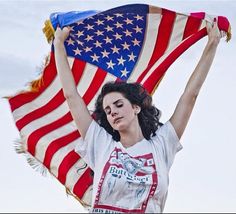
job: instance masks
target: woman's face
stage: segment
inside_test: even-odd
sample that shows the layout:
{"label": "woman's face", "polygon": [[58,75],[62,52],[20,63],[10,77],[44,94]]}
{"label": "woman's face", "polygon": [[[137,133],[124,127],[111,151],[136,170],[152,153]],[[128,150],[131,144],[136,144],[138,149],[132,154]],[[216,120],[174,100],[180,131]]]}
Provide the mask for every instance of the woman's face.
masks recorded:
{"label": "woman's face", "polygon": [[103,101],[103,108],[107,116],[107,119],[112,128],[118,131],[124,131],[126,130],[135,123],[138,122],[137,116],[137,112],[138,114],[140,110],[140,107],[136,105],[132,105],[128,99],[124,97],[121,93],[117,92],[112,92],[104,96]]}

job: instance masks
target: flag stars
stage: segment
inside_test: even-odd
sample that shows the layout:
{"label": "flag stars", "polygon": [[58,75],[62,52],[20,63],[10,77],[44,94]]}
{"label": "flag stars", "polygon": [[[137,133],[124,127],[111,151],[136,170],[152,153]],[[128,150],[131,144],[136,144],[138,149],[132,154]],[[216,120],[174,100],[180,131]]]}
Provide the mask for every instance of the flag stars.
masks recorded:
{"label": "flag stars", "polygon": [[117,14],[113,14],[118,18],[119,17],[123,17],[123,14],[121,13],[115,13]]}
{"label": "flag stars", "polygon": [[133,40],[132,41],[135,47],[136,46],[140,46],[140,40],[139,42],[136,38]]}
{"label": "flag stars", "polygon": [[106,28],[105,28],[108,33],[110,31],[113,32],[113,27],[112,27],[108,25],[107,26]]}
{"label": "flag stars", "polygon": [[123,46],[123,50],[127,49],[128,51],[130,46],[130,45],[125,42],[126,43],[120,44]]}
{"label": "flag stars", "polygon": [[104,18],[108,21],[113,21],[115,19],[111,16],[108,15]]}
{"label": "flag stars", "polygon": [[104,20],[100,20],[98,19],[95,23],[99,26],[100,25],[104,25]]}
{"label": "flag stars", "polygon": [[99,62],[99,60],[97,60],[101,57],[99,55],[98,57],[95,53],[93,54],[95,55],[91,56],[93,63],[94,61]]}
{"label": "flag stars", "polygon": [[108,62],[105,63],[109,66],[107,66],[108,70],[110,67],[113,71],[115,63],[111,62],[113,61],[111,60]]}
{"label": "flag stars", "polygon": [[136,32],[137,33],[142,33],[142,28],[140,28],[140,27],[136,25],[136,26],[137,27],[133,28]]}
{"label": "flag stars", "polygon": [[74,50],[73,50],[75,55],[80,55],[81,57],[81,54],[82,50],[78,49],[78,47]]}
{"label": "flag stars", "polygon": [[123,28],[123,24],[118,22],[117,21],[114,25],[117,27],[115,28]]}
{"label": "flag stars", "polygon": [[115,44],[114,47],[110,48],[114,51],[111,53],[115,54],[114,53],[120,54],[119,53],[120,48],[117,48]]}
{"label": "flag stars", "polygon": [[127,38],[128,36],[132,37],[132,32],[130,32],[127,28],[125,32],[124,30],[123,32],[126,36]]}
{"label": "flag stars", "polygon": [[98,47],[102,48],[102,43],[97,40],[94,44],[97,48]]}
{"label": "flag stars", "polygon": [[104,39],[107,45],[109,43],[112,44],[112,39],[107,36],[107,37]]}
{"label": "flag stars", "polygon": [[84,31],[78,31],[77,34],[74,34],[79,38],[82,36],[84,36]]}
{"label": "flag stars", "polygon": [[92,53],[92,47],[87,47],[85,48],[84,49],[84,50],[86,53],[91,51]]}
{"label": "flag stars", "polygon": [[138,14],[135,16],[134,17],[138,22],[138,20],[142,20],[143,22],[143,16],[139,16]]}
{"label": "flag stars", "polygon": [[106,58],[104,57],[109,58],[109,56],[110,52],[108,52],[105,50],[101,52],[102,54],[102,58]]}
{"label": "flag stars", "polygon": [[123,70],[121,70],[122,75],[121,76],[121,77],[125,76],[123,77],[127,77],[127,75],[129,72],[129,70],[128,72],[126,68]]}
{"label": "flag stars", "polygon": [[88,30],[93,30],[94,29],[94,25],[86,24],[88,25],[84,27]]}
{"label": "flag stars", "polygon": [[88,36],[84,39],[88,42],[91,40],[93,40],[93,36],[87,35]]}
{"label": "flag stars", "polygon": [[79,45],[83,46],[83,42],[79,40],[77,40],[78,45]]}
{"label": "flag stars", "polygon": [[114,35],[114,36],[116,40],[122,40],[122,35],[117,33]]}
{"label": "flag stars", "polygon": [[74,45],[75,40],[74,42],[70,37],[67,41],[68,47],[70,45]]}
{"label": "flag stars", "polygon": [[123,59],[122,55],[121,57],[117,59],[118,61],[118,65],[123,65],[124,67],[124,62],[127,60]]}
{"label": "flag stars", "polygon": [[133,54],[133,51],[129,56],[128,54],[129,60],[130,61],[136,62],[135,61],[136,56]]}
{"label": "flag stars", "polygon": [[127,25],[130,24],[132,25],[133,24],[133,20],[132,20],[128,18],[125,18],[127,19],[123,21],[126,22]]}
{"label": "flag stars", "polygon": [[104,31],[97,30],[95,33],[97,36],[103,36]]}

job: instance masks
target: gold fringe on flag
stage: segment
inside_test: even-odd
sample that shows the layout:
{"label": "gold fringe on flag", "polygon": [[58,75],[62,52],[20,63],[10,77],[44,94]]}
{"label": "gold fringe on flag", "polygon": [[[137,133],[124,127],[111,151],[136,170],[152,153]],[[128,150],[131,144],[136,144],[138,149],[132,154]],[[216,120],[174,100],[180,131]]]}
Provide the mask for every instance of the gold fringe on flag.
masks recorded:
{"label": "gold fringe on flag", "polygon": [[44,24],[45,25],[42,30],[43,30],[44,33],[49,44],[52,40],[53,40],[55,31],[52,25],[50,20],[46,20]]}

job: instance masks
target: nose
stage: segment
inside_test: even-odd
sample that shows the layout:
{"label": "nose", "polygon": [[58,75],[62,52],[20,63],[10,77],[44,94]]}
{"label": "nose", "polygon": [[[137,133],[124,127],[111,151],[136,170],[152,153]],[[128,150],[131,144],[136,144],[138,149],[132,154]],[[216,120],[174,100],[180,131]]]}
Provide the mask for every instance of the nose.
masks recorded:
{"label": "nose", "polygon": [[114,108],[112,108],[111,111],[111,116],[114,117],[118,114],[117,110]]}

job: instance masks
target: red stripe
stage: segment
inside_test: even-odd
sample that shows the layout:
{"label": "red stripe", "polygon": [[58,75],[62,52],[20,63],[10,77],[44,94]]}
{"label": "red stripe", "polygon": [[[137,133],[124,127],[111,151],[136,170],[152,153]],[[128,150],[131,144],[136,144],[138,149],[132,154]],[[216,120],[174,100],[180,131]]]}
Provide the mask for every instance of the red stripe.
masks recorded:
{"label": "red stripe", "polygon": [[147,80],[143,84],[149,93],[152,93],[155,88],[157,83],[161,78],[172,63],[187,49],[196,42],[203,37],[207,35],[206,27],[187,39],[182,43],[169,55],[166,58],[152,73]]}
{"label": "red stripe", "polygon": [[74,186],[73,191],[73,193],[79,197],[80,198],[82,198],[86,191],[93,183],[93,179],[91,175],[91,170],[89,167],[81,176],[77,182]]}
{"label": "red stripe", "polygon": [[11,105],[11,110],[12,112],[16,109],[25,104],[32,101],[40,95],[52,82],[56,76],[57,71],[56,73],[55,61],[53,52],[51,52],[50,59],[50,63],[44,68],[43,73],[43,83],[37,92],[28,91],[20,92],[20,94],[16,95],[13,97],[9,99],[10,107]]}
{"label": "red stripe", "polygon": [[[59,106],[65,101],[64,95],[62,89],[50,100],[50,101],[43,106],[33,111],[26,115],[16,122],[16,125],[19,130],[21,130],[24,126],[33,121],[41,117],[46,115],[57,108]],[[77,59],[75,59],[73,65],[72,69],[73,75],[76,83],[77,85],[79,81],[82,76],[86,63]]]}
{"label": "red stripe", "polygon": [[168,46],[169,41],[172,31],[176,15],[176,13],[175,12],[164,9],[162,11],[163,18],[162,16],[161,22],[159,26],[158,33],[156,41],[154,50],[151,58],[149,62],[147,67],[139,77],[137,81],[137,82],[141,82],[148,72],[149,70],[159,58],[163,55],[165,51]]}
{"label": "red stripe", "polygon": [[[189,16],[186,24],[183,36],[183,40],[184,39],[190,36],[198,31],[201,25],[202,21],[202,19],[198,18],[197,18],[194,16]],[[203,13],[200,14],[202,15],[205,13],[201,14]],[[203,16],[202,18],[204,18]]]}
{"label": "red stripe", "polygon": [[68,153],[61,163],[58,169],[58,180],[63,184],[65,184],[66,178],[66,176],[69,168],[70,169],[80,158],[80,157],[73,149],[72,151]]}
{"label": "red stripe", "polygon": [[57,120],[42,127],[36,130],[32,133],[29,136],[27,143],[28,147],[28,151],[34,156],[35,155],[35,151],[36,145],[41,137],[42,137],[52,131],[72,121],[72,117],[69,111],[68,113],[64,115],[64,116]]}
{"label": "red stripe", "polygon": [[50,144],[47,148],[43,162],[43,166],[44,164],[49,170],[50,168],[50,166],[53,155],[61,148],[69,144],[80,137],[78,130],[75,131],[53,141]]}

